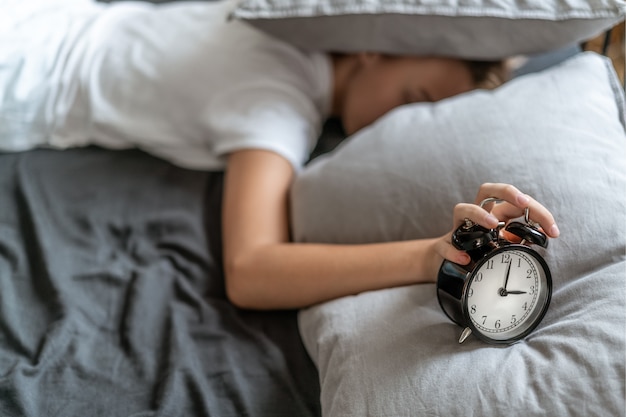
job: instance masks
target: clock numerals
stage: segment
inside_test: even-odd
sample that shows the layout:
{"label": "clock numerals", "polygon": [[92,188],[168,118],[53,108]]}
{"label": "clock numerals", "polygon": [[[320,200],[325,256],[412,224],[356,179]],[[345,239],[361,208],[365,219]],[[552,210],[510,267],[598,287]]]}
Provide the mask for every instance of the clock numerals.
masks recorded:
{"label": "clock numerals", "polygon": [[[497,330],[501,328],[502,326],[502,320],[500,319],[496,319],[493,323],[493,328]],[[486,326],[488,321],[489,317],[488,315],[483,315],[480,317],[480,321],[483,326]],[[512,314],[510,320],[510,325],[514,325],[518,320],[515,314]],[[472,315],[476,313],[475,306],[471,306],[473,307]]]}
{"label": "clock numerals", "polygon": [[[503,264],[507,264],[511,261],[511,265],[516,267],[518,268],[522,268],[522,258],[518,256],[515,258],[517,258],[515,263],[512,258],[513,258],[511,254],[507,253],[502,253],[500,263]],[[528,269],[526,274],[530,274],[533,272],[532,269]]]}
{"label": "clock numerals", "polygon": [[475,325],[482,331],[493,334],[498,333],[507,333],[520,326],[528,319],[529,315],[535,308],[535,300],[540,287],[537,270],[532,260],[525,254],[518,251],[507,251],[490,259],[486,259],[475,273],[471,283],[468,287],[466,297],[473,299],[468,311]]}

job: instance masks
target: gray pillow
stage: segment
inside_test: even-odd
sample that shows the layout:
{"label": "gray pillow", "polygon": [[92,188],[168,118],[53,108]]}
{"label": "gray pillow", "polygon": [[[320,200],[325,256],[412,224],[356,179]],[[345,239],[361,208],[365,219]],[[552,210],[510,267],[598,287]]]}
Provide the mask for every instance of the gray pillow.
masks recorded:
{"label": "gray pillow", "polygon": [[438,305],[433,283],[364,293],[324,303],[299,312],[300,334],[320,373],[322,409],[325,416],[407,416],[412,415],[465,416],[586,416],[625,415],[625,365],[626,177],[626,136],[624,124],[624,96],[609,60],[592,53],[583,53],[543,72],[522,76],[493,91],[475,91],[436,103],[413,104],[399,108],[356,134],[331,153],[314,160],[294,182],[292,196],[293,227],[296,241],[335,242],[369,242],[437,236],[450,230],[452,209],[455,203],[472,200],[482,182],[510,182],[541,201],[555,214],[562,236],[551,241],[545,257],[553,273],[554,289],[551,307],[539,327],[526,339],[508,347],[492,346],[471,338],[462,345],[456,344],[461,329],[447,319]]}
{"label": "gray pillow", "polygon": [[235,18],[243,19],[260,29],[303,48],[341,52],[372,51],[391,53],[425,55],[432,54],[454,56],[476,59],[497,59],[519,54],[539,53],[591,38],[622,20],[626,6],[624,0],[432,0],[376,0],[370,1],[334,0],[243,0],[233,14]]}

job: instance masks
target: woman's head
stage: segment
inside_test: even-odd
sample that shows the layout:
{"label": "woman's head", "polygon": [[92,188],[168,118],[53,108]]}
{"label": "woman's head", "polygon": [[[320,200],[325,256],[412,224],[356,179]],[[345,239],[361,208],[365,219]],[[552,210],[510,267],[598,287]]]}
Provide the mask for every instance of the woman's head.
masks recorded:
{"label": "woman's head", "polygon": [[481,87],[486,87],[504,74],[503,65],[499,63],[471,61],[449,58],[435,57],[393,56],[370,53],[339,55],[333,56],[335,81],[333,107],[333,115],[341,118],[346,133],[351,134],[370,124],[389,111],[401,105],[416,102],[429,102],[436,101]]}

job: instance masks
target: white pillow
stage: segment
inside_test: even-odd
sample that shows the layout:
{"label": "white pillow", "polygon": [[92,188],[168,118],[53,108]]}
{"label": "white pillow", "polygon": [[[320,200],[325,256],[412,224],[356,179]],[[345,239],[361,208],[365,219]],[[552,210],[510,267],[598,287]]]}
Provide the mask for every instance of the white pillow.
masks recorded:
{"label": "white pillow", "polygon": [[368,1],[334,0],[243,0],[233,14],[235,18],[243,19],[262,30],[306,49],[329,50],[338,52],[375,51],[391,53],[425,55],[432,54],[454,56],[476,59],[498,59],[514,55],[544,52],[588,39],[604,31],[624,18],[625,0],[372,0]]}
{"label": "white pillow", "polygon": [[544,72],[522,76],[493,91],[476,91],[435,103],[402,106],[352,137],[334,151],[313,161],[297,178],[292,191],[293,225],[296,241],[369,242],[437,236],[449,231],[454,203],[473,200],[481,182],[510,182],[551,208],[563,235],[551,241],[545,257],[553,273],[554,289],[550,309],[539,327],[523,341],[508,347],[490,346],[470,337],[462,346],[456,343],[461,329],[447,319],[437,303],[434,285],[430,284],[370,292],[325,303],[302,311],[298,317],[303,340],[320,373],[323,416],[515,416],[591,416],[625,415],[625,367],[626,175],[626,135],[624,125],[624,96],[608,60],[593,53],[582,53]]}

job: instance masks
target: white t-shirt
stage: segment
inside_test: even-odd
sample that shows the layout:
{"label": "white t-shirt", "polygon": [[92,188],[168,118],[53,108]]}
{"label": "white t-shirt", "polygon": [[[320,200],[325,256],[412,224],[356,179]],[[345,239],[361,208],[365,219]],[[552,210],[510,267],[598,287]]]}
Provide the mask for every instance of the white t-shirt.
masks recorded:
{"label": "white t-shirt", "polygon": [[332,83],[331,64],[328,56],[320,53],[305,53],[283,42],[268,36],[242,22],[227,18],[237,1],[205,2],[185,2],[157,5],[141,2],[123,2],[108,6],[85,0],[0,0],[0,10],[14,10],[0,20],[6,29],[0,31],[0,96],[0,150],[21,150],[39,146],[70,147],[94,144],[110,148],[137,147],[184,167],[211,170],[224,168],[224,154],[246,148],[270,150],[283,156],[297,169],[305,162],[314,145],[330,106]]}

